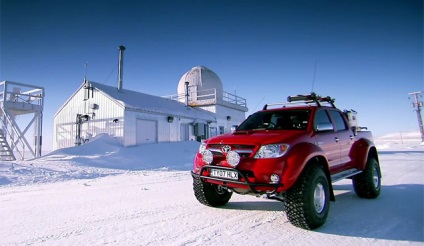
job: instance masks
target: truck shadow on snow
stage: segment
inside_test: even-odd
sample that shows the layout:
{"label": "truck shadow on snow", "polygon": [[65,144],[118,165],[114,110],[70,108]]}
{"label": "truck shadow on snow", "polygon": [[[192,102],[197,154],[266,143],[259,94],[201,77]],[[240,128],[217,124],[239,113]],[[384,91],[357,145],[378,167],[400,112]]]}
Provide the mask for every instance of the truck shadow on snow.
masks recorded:
{"label": "truck shadow on snow", "polygon": [[409,150],[401,151],[395,150],[397,151],[387,151],[382,150],[378,151],[378,154],[381,155],[402,154],[423,154],[424,152],[424,151],[416,150]]}
{"label": "truck shadow on snow", "polygon": [[330,212],[326,224],[316,230],[317,232],[354,237],[409,241],[424,242],[424,232],[423,228],[424,218],[424,185],[420,184],[401,184],[390,186],[383,186],[380,196],[375,199],[362,199],[356,196],[351,185],[341,185],[333,184],[336,194],[336,202],[331,202]]}
{"label": "truck shadow on snow", "polygon": [[244,202],[242,201],[238,202],[234,202],[230,201],[227,205],[219,208],[223,209],[237,210],[254,211],[283,211],[284,207],[283,203],[274,201],[267,200],[265,199],[259,200],[260,198],[259,199],[258,197],[258,201],[248,201]]}
{"label": "truck shadow on snow", "polygon": [[[330,202],[330,211],[326,223],[321,227],[313,231],[321,233],[352,237],[383,239],[384,240],[409,241],[424,242],[424,232],[423,228],[424,220],[424,185],[418,184],[404,184],[389,186],[383,186],[380,196],[376,199],[363,199],[356,196],[351,184],[338,184],[333,184],[336,196],[336,202]],[[256,211],[284,211],[284,206],[281,202],[268,200],[261,200],[256,201],[231,201],[221,209]]]}

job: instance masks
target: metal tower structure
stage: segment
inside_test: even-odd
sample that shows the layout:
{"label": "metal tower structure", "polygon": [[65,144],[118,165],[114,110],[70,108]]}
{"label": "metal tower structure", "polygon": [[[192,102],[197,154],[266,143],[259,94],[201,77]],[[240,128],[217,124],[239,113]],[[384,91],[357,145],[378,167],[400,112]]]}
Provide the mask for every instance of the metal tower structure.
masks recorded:
{"label": "metal tower structure", "polygon": [[[44,88],[38,86],[8,81],[2,81],[0,84],[0,123],[1,127],[0,136],[0,156],[1,160],[15,160],[17,154],[21,160],[25,160],[25,154],[30,153],[33,158],[41,156],[42,142],[42,124],[44,100]],[[30,134],[29,129],[33,125],[33,135],[34,139],[31,145],[25,136]],[[29,120],[22,123],[22,118]]]}
{"label": "metal tower structure", "polygon": [[413,92],[408,94],[414,97],[413,98],[412,106],[416,112],[417,114],[418,122],[421,135],[421,139],[424,143],[424,132],[422,118],[421,113],[421,109],[423,106],[423,102],[419,100],[419,96],[420,98],[422,93],[421,91],[416,91],[418,92]]}

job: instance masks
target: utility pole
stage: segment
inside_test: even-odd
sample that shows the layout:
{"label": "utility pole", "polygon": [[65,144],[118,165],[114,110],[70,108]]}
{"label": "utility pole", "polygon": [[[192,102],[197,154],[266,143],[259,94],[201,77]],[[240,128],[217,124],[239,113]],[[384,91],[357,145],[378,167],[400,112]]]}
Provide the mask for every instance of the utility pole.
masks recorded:
{"label": "utility pole", "polygon": [[[408,94],[414,97],[413,98],[412,106],[416,112],[417,114],[418,122],[421,135],[421,139],[423,143],[424,141],[424,132],[422,119],[421,114],[421,109],[423,106],[423,102],[419,100],[419,96],[420,98],[422,93],[421,91],[416,91],[418,92],[413,92]],[[411,97],[410,98],[411,100]]]}

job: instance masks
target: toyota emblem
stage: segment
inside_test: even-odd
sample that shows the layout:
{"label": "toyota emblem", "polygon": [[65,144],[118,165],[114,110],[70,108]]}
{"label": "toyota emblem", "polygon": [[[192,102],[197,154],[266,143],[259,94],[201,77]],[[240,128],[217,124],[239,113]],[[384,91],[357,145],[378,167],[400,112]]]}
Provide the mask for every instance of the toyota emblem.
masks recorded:
{"label": "toyota emblem", "polygon": [[231,151],[231,147],[228,145],[224,145],[221,149],[223,153],[229,153],[227,152]]}

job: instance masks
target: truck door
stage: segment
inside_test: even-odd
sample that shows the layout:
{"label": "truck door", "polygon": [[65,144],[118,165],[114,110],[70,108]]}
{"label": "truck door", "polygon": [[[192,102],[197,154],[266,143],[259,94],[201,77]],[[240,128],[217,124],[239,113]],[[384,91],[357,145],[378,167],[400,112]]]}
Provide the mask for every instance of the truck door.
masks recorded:
{"label": "truck door", "polygon": [[354,137],[353,132],[349,127],[349,126],[346,121],[341,112],[337,110],[329,110],[330,116],[336,129],[335,128],[336,132],[335,134],[338,140],[339,145],[340,149],[340,164],[346,167],[347,167],[347,165],[351,160],[350,151],[352,147],[354,141]]}
{"label": "truck door", "polygon": [[[327,110],[323,109],[318,109],[315,114],[314,119],[314,125],[313,125],[315,133],[316,133],[314,137],[315,143],[317,145],[324,151],[326,156],[329,163],[330,171],[340,164],[340,150],[339,143],[335,137],[334,127],[328,115]],[[323,126],[329,126],[332,128],[324,129],[318,129]]]}

